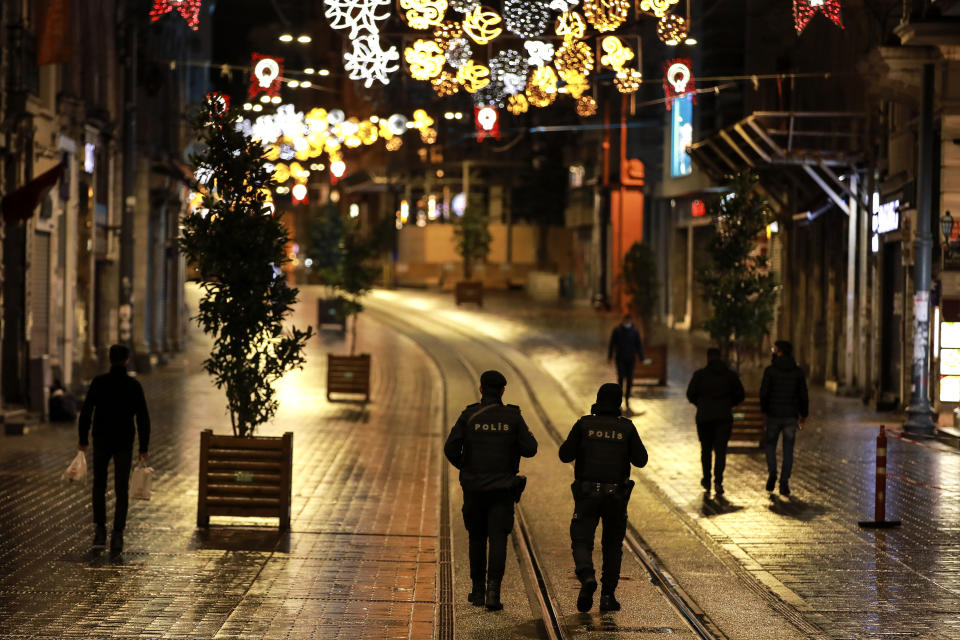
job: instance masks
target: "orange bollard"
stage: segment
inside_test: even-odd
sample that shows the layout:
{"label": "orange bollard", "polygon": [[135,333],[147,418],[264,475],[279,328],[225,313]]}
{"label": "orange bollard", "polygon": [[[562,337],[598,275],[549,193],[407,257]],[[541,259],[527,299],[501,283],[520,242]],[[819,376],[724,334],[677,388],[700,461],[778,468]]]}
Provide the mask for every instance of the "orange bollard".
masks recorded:
{"label": "orange bollard", "polygon": [[876,443],[876,476],[875,499],[875,521],[859,521],[859,526],[866,528],[886,528],[899,526],[901,521],[886,521],[885,516],[886,482],[887,472],[887,439],[884,425],[880,425]]}

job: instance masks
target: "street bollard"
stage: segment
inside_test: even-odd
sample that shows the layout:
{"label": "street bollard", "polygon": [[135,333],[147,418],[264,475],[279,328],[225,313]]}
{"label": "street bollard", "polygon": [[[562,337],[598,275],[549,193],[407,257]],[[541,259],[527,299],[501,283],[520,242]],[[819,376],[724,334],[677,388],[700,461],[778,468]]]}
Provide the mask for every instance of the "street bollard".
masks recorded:
{"label": "street bollard", "polygon": [[886,521],[885,516],[886,482],[887,472],[887,439],[884,425],[880,425],[876,443],[876,476],[875,499],[875,519],[871,521],[862,521],[858,523],[860,527],[869,528],[889,528],[899,526],[901,521]]}

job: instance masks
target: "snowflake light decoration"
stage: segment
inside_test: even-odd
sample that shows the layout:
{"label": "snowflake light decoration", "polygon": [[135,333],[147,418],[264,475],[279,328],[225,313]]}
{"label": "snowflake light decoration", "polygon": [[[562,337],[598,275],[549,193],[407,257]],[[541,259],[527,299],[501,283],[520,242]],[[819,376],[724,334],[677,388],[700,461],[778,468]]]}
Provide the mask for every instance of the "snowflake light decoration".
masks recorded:
{"label": "snowflake light decoration", "polygon": [[669,46],[675,46],[687,38],[688,32],[686,22],[684,18],[675,14],[666,14],[660,20],[657,26],[657,34],[660,41]]}
{"label": "snowflake light decoration", "polygon": [[392,4],[391,0],[323,0],[326,7],[324,14],[330,21],[330,26],[335,29],[342,30],[349,30],[348,38],[352,40],[364,32],[373,35],[379,35],[377,22],[387,19],[390,15],[388,10],[378,15],[377,11]]}
{"label": "snowflake light decoration", "polygon": [[529,105],[525,95],[523,93],[511,96],[508,100],[507,110],[514,115],[519,115],[528,111]]}
{"label": "snowflake light decoration", "polygon": [[470,60],[458,69],[457,78],[458,81],[468,93],[475,93],[486,86],[490,83],[489,73],[489,68],[483,65],[477,64],[472,60]]}
{"label": "snowflake light decoration", "polygon": [[355,80],[362,80],[366,88],[370,88],[375,80],[385,84],[389,83],[388,74],[398,69],[400,64],[390,64],[397,62],[400,56],[394,45],[383,51],[377,35],[366,35],[353,40],[353,51],[344,53],[344,69],[349,72],[349,78]]}
{"label": "snowflake light decoration", "polygon": [[545,65],[553,58],[554,52],[554,44],[541,41],[525,41],[524,46],[528,54],[528,65],[537,67]]}
{"label": "snowflake light decoration", "polygon": [[575,11],[564,11],[557,19],[555,29],[555,34],[566,39],[580,39],[584,37],[586,32],[586,24],[581,14]]}
{"label": "snowflake light decoration", "polygon": [[550,105],[556,100],[557,92],[557,75],[551,66],[539,66],[532,73],[525,92],[526,97],[530,104],[539,107],[545,107]]}
{"label": "snowflake light decoration", "polygon": [[486,45],[502,33],[503,28],[499,26],[502,22],[501,16],[495,10],[477,4],[473,10],[466,14],[463,20],[462,25],[464,32],[479,45]]}
{"label": "snowflake light decoration", "polygon": [[461,37],[450,39],[446,48],[445,57],[448,63],[453,68],[458,69],[464,65],[474,54],[468,39]]}
{"label": "snowflake light decoration", "polygon": [[627,19],[630,6],[629,0],[584,0],[583,11],[588,22],[600,32],[607,32],[616,30]]}
{"label": "snowflake light decoration", "polygon": [[508,30],[521,37],[528,38],[538,36],[544,33],[550,21],[550,16],[548,6],[539,0],[505,0],[503,7],[503,20]]}
{"label": "snowflake light decoration", "polygon": [[456,94],[459,90],[459,84],[455,75],[447,71],[442,71],[440,75],[435,78],[431,81],[432,86],[437,96],[442,97],[450,96]]}
{"label": "snowflake light decoration", "polygon": [[158,21],[162,16],[175,10],[187,23],[190,28],[194,30],[198,30],[199,14],[201,8],[202,0],[154,0],[153,6],[150,12],[151,21]]}
{"label": "snowflake light decoration", "polygon": [[573,40],[568,40],[556,51],[554,59],[554,65],[561,75],[566,71],[575,71],[585,75],[589,73],[594,67],[594,63],[593,52],[590,46],[584,42]]}
{"label": "snowflake light decoration", "polygon": [[642,0],[640,4],[640,10],[650,12],[657,18],[662,18],[666,13],[670,6],[676,4],[680,0]]}
{"label": "snowflake light decoration", "polygon": [[447,0],[399,0],[400,8],[404,10],[404,17],[411,28],[420,30],[424,30],[434,26],[440,25],[447,7]]}
{"label": "snowflake light decoration", "polygon": [[491,75],[495,81],[501,84],[505,93],[509,95],[514,95],[524,91],[527,79],[527,64],[519,50],[513,49],[501,50],[489,63]]}
{"label": "snowflake light decoration", "polygon": [[816,13],[821,13],[837,26],[843,29],[844,27],[842,20],[840,0],[794,0],[793,9],[796,34],[801,34]]}
{"label": "snowflake light decoration", "polygon": [[577,101],[576,112],[582,117],[589,117],[594,115],[597,113],[598,105],[595,99],[591,96],[583,96]]}
{"label": "snowflake light decoration", "polygon": [[443,52],[434,40],[417,39],[412,46],[404,48],[404,58],[408,65],[410,75],[417,80],[425,81],[435,77],[441,73],[445,60]]}

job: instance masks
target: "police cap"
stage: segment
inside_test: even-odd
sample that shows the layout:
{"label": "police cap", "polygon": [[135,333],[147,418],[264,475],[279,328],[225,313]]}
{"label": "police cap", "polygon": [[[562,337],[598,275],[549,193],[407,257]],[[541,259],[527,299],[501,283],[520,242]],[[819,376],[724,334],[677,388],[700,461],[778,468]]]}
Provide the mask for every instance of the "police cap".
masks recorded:
{"label": "police cap", "polygon": [[506,379],[501,372],[494,370],[489,370],[482,373],[480,377],[480,385],[485,388],[493,390],[501,390],[505,388],[506,384]]}

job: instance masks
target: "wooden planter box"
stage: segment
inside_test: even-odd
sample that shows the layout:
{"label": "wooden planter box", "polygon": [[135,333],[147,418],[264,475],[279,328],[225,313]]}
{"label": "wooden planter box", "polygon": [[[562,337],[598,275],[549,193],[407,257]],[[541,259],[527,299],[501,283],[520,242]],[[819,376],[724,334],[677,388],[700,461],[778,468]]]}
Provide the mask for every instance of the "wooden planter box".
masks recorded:
{"label": "wooden planter box", "polygon": [[369,402],[370,396],[370,354],[364,354],[353,356],[344,356],[328,354],[327,387],[326,397],[330,402],[332,393],[359,395],[364,395],[364,402]]}
{"label": "wooden planter box", "polygon": [[764,444],[766,427],[765,417],[761,411],[759,398],[755,396],[747,396],[743,402],[733,409],[733,427],[730,441],[745,441],[763,448]]}
{"label": "wooden planter box", "polygon": [[650,360],[650,363],[646,364],[638,358],[634,368],[634,384],[649,384],[663,386],[667,384],[667,345],[654,345],[652,346],[645,346],[644,350],[646,359]]}
{"label": "wooden planter box", "polygon": [[243,437],[214,435],[210,429],[201,432],[201,445],[199,467],[198,527],[208,528],[210,516],[261,517],[278,517],[280,531],[289,530],[292,492],[292,433],[288,432],[281,437]]}
{"label": "wooden planter box", "polygon": [[318,305],[317,312],[317,329],[320,330],[325,326],[333,325],[338,327],[341,333],[345,333],[347,317],[342,313],[340,300],[335,298],[331,299],[321,298],[317,300]]}
{"label": "wooden planter box", "polygon": [[477,304],[482,307],[483,303],[483,284],[479,281],[461,281],[456,283],[455,288],[455,302],[458,306],[462,303],[472,302]]}

